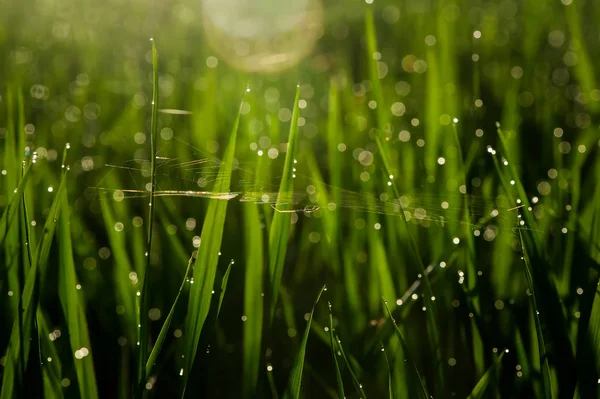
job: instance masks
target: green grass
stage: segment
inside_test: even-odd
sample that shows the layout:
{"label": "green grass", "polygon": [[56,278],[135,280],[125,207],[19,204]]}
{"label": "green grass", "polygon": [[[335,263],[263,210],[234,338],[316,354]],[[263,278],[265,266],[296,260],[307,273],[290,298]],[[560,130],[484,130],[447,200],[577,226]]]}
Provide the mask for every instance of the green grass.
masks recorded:
{"label": "green grass", "polygon": [[[274,40],[232,42],[226,31],[247,35],[252,11],[234,3],[180,0],[169,3],[24,0],[0,3],[0,358],[0,398],[42,397],[51,398],[241,397],[250,398],[591,398],[600,396],[600,188],[600,88],[598,84],[600,5],[590,1],[468,0],[336,2],[254,2],[270,14],[256,33],[275,29]],[[276,15],[307,4],[315,7],[305,20],[288,15],[283,24]],[[210,4],[235,18],[222,25],[210,20]],[[271,63],[298,57],[298,63],[275,73]],[[315,34],[317,39],[310,54],[299,54]],[[301,28],[281,34],[300,20]],[[321,26],[311,28],[322,10]],[[272,72],[248,72],[262,66]]]}

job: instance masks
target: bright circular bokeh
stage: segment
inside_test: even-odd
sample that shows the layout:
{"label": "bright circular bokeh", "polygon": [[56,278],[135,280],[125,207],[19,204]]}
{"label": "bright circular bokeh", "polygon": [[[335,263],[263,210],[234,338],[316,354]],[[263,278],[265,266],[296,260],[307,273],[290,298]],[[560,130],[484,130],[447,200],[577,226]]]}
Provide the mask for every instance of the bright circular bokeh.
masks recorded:
{"label": "bright circular bokeh", "polygon": [[282,71],[295,65],[310,53],[323,31],[323,9],[320,0],[203,0],[203,25],[208,44],[220,57],[234,68],[249,72],[273,73]]}

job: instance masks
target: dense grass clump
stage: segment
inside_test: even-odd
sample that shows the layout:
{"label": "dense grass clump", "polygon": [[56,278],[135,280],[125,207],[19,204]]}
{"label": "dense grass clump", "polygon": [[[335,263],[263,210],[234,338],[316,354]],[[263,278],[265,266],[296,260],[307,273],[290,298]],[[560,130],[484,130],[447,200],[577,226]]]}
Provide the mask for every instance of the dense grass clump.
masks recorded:
{"label": "dense grass clump", "polygon": [[600,87],[597,82],[600,45],[600,5],[590,1],[487,0],[373,1],[360,2],[306,1],[121,1],[24,0],[0,2],[0,372],[0,398],[197,397],[234,398],[594,398],[600,396]]}

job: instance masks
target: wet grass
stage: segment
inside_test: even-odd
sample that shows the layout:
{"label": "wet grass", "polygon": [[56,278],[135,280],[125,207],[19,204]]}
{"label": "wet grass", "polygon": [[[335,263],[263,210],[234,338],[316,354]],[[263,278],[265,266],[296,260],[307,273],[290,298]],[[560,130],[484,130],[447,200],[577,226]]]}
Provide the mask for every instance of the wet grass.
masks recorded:
{"label": "wet grass", "polygon": [[0,4],[0,299],[0,397],[93,398],[97,397],[450,398],[591,398],[600,395],[600,187],[600,90],[596,82],[600,35],[595,23],[600,9],[595,3],[518,1],[361,2],[341,7],[325,1],[322,35],[312,54],[291,69],[275,74],[241,72],[205,42],[211,37],[192,21],[200,18],[200,5],[178,0],[171,10],[113,1],[101,4],[85,0],[86,14],[78,19],[69,10],[67,0],[28,8],[28,0],[21,5]]}

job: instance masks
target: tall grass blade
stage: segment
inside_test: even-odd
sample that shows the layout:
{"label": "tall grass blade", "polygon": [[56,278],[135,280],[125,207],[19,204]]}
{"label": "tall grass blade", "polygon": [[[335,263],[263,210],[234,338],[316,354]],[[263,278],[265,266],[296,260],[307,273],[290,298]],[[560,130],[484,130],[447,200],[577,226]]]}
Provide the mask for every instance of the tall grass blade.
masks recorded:
{"label": "tall grass blade", "polygon": [[329,336],[330,346],[332,357],[334,362],[336,378],[337,386],[337,390],[338,398],[345,398],[344,390],[343,385],[343,381],[340,370],[339,365],[337,358],[338,356],[336,352],[336,344],[337,340],[334,339],[333,319],[332,312],[332,306],[330,302],[328,302],[329,314]]}
{"label": "tall grass blade", "polygon": [[[373,89],[373,95],[377,104],[376,112],[378,132],[375,136],[376,142],[386,175],[389,177],[394,196],[397,200],[401,197],[397,185],[394,179],[394,171],[389,160],[388,149],[382,137],[387,120],[386,114],[384,112],[385,106],[384,99],[378,72],[378,65],[375,56],[378,50],[377,39],[373,17],[372,6],[367,5],[365,17],[365,33],[367,44],[369,75]],[[430,281],[427,275],[426,270],[415,239],[412,234],[404,212],[404,207],[400,201],[401,210],[409,241],[409,246],[422,275],[424,284],[425,303],[427,311],[427,325],[430,348],[435,357],[436,388],[444,393],[445,378],[442,367],[442,353],[436,317],[437,313],[435,301],[430,299],[434,297]]]}
{"label": "tall grass blade", "polygon": [[388,383],[389,399],[395,399],[395,395],[394,378],[392,374],[392,369],[383,343],[380,341],[381,350],[383,353],[386,365],[388,372]]}
{"label": "tall grass blade", "polygon": [[244,292],[244,314],[248,317],[243,326],[243,391],[246,398],[254,398],[256,394],[260,364],[264,306],[263,293],[264,271],[264,241],[259,214],[259,208],[253,204],[244,208],[246,258]]}
{"label": "tall grass blade", "polygon": [[544,392],[544,397],[547,399],[552,399],[552,385],[550,369],[546,347],[538,305],[538,301],[536,297],[536,293],[535,289],[536,285],[534,274],[528,253],[524,243],[521,231],[519,231],[519,234],[521,242],[521,248],[523,256],[523,260],[525,265],[525,270],[530,292],[530,299],[534,313],[533,313],[537,337],[540,360],[540,364],[542,369],[542,373]]}
{"label": "tall grass blade", "polygon": [[[55,342],[46,339],[41,342],[40,350],[45,355],[40,364],[42,376],[43,392],[44,398],[50,398],[52,399],[64,397],[63,387],[60,385],[63,378],[63,369],[57,348]],[[38,307],[37,318],[39,331],[41,336],[48,337],[52,331],[48,317]]]}
{"label": "tall grass blade", "polygon": [[300,396],[300,391],[305,360],[306,349],[312,321],[315,309],[326,287],[324,285],[319,292],[316,298],[312,308],[302,340],[300,346],[300,348],[292,367],[286,390],[283,396],[284,399],[298,399]]}
{"label": "tall grass blade", "polygon": [[156,175],[156,167],[158,119],[158,96],[159,92],[158,57],[155,41],[151,38],[152,46],[153,86],[151,125],[150,139],[151,147],[150,155],[151,157],[151,169],[150,167],[151,178],[150,185],[151,185],[149,202],[147,244],[146,255],[147,260],[143,277],[139,311],[139,323],[140,329],[139,333],[138,374],[138,383],[143,383],[142,379],[146,374],[145,369],[149,338],[149,322],[147,317],[149,308],[149,295],[151,260],[151,256],[153,232],[155,201]]}
{"label": "tall grass blade", "polygon": [[92,399],[98,398],[98,392],[88,328],[85,309],[85,304],[76,273],[72,250],[73,246],[71,235],[69,208],[67,197],[65,193],[62,200],[62,209],[59,219],[58,234],[59,256],[59,291],[62,308],[65,316],[71,349],[75,356],[73,360],[78,382],[80,397]]}
{"label": "tall grass blade", "polygon": [[[270,310],[270,319],[273,319],[281,282],[291,224],[291,213],[276,211],[273,216],[269,233],[269,267],[271,287]],[[279,193],[276,205],[277,210],[290,210],[290,204],[284,204],[280,202],[280,198],[286,193],[292,192],[294,187],[293,178],[293,168],[298,129],[300,90],[299,84],[296,90],[287,149],[283,173],[279,189]]]}
{"label": "tall grass blade", "polygon": [[189,272],[194,259],[193,254],[189,259],[187,267],[180,287],[165,321],[160,331],[156,341],[148,358],[146,365],[146,374],[144,380],[148,379],[152,373],[159,355],[161,351],[170,328],[171,323],[177,307],[178,303],[187,281]]}
{"label": "tall grass blade", "polygon": [[414,397],[417,397],[425,399],[429,398],[429,395],[416,365],[409,351],[403,336],[393,317],[391,312],[387,304],[387,301],[384,300],[384,305],[389,316],[390,320],[393,324],[395,332],[398,338],[402,348],[403,354],[409,363],[412,369],[412,386]]}
{"label": "tall grass blade", "polygon": [[[213,200],[209,202],[202,229],[200,243],[194,268],[193,277],[195,282],[190,289],[190,298],[185,328],[185,358],[183,370],[184,376],[184,390],[188,380],[197,351],[200,336],[210,308],[213,288],[225,222],[228,202],[221,200]],[[240,112],[238,111],[224,156],[219,169],[219,177],[214,186],[214,191],[222,193],[230,191],[230,183],[234,160],[236,141],[240,117]]]}
{"label": "tall grass blade", "polygon": [[366,399],[367,397],[363,389],[363,387],[355,373],[349,359],[344,350],[340,339],[336,334],[336,339],[338,346],[338,348],[341,353],[347,368],[351,376],[355,389],[361,398]]}
{"label": "tall grass blade", "polygon": [[44,227],[42,236],[35,255],[32,266],[26,277],[25,285],[22,294],[22,331],[15,325],[18,321],[13,324],[8,351],[7,350],[5,369],[2,382],[2,390],[0,394],[0,399],[12,398],[18,383],[15,378],[18,373],[21,356],[24,362],[24,369],[26,369],[30,351],[34,320],[38,305],[41,282],[39,276],[44,276],[45,270],[48,265],[48,261],[53,238],[56,230],[57,220],[61,210],[62,200],[66,190],[66,172],[62,178],[54,200],[51,207]]}

